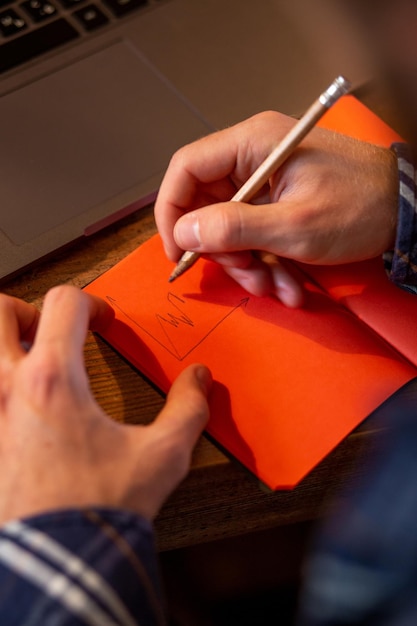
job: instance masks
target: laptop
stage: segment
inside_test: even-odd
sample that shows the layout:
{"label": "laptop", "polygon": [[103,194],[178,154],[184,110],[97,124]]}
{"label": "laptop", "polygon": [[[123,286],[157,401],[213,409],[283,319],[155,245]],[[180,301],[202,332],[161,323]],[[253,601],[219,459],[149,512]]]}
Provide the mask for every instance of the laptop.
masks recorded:
{"label": "laptop", "polygon": [[341,73],[358,85],[367,80],[369,71],[349,28],[326,0],[315,0],[313,12],[310,0],[21,0],[0,0],[0,118],[2,122],[0,154],[0,279],[8,277],[76,239],[89,235],[152,202],[172,154],[177,148],[216,129],[223,128],[264,109],[274,109],[297,116]]}

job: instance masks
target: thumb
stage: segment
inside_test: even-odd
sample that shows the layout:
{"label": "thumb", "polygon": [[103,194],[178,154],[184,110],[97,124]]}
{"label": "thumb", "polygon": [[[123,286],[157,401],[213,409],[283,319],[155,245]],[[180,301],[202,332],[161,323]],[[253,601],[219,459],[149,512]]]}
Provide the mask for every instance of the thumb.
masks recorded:
{"label": "thumb", "polygon": [[274,252],[271,248],[277,228],[277,209],[273,204],[255,205],[231,201],[203,207],[185,214],[176,221],[173,234],[176,243],[181,249],[203,253],[220,253],[256,249],[268,250]]}
{"label": "thumb", "polygon": [[[190,466],[192,451],[209,417],[209,408],[207,398],[211,385],[211,373],[204,365],[195,364],[186,368],[174,382],[168,394],[165,405],[155,420],[146,429],[145,444],[139,459],[140,472],[137,467],[138,436],[143,443],[144,430],[135,427],[130,430],[133,435],[133,454],[135,466],[133,474],[138,476],[138,485],[132,490],[133,506],[129,499],[128,505],[149,519],[153,519],[166,499],[186,476]],[[130,477],[133,471],[129,470]]]}
{"label": "thumb", "polygon": [[165,439],[170,440],[174,444],[174,448],[191,451],[205,426],[209,417],[209,411],[208,396],[212,383],[211,373],[207,367],[201,364],[195,364],[187,367],[177,378],[172,385],[163,408],[153,424],[153,428],[163,431]]}

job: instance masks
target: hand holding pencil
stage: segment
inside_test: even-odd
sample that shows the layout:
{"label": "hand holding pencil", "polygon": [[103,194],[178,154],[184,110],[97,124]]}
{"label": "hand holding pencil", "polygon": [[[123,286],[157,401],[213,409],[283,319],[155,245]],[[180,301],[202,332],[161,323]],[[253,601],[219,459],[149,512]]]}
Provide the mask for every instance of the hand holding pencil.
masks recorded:
{"label": "hand holding pencil", "polygon": [[[167,255],[173,262],[178,261],[185,250],[191,252],[192,261],[202,254],[223,265],[225,270],[248,291],[256,295],[274,294],[290,307],[302,304],[302,290],[276,257],[286,257],[309,263],[341,263],[375,256],[388,248],[394,237],[396,206],[396,172],[390,151],[318,128],[312,128],[323,112],[323,104],[315,103],[299,122],[277,112],[265,112],[185,147],[174,156],[164,178],[155,207],[155,216]],[[270,252],[268,261],[262,256],[252,251]],[[378,213],[378,230],[373,222]]]}

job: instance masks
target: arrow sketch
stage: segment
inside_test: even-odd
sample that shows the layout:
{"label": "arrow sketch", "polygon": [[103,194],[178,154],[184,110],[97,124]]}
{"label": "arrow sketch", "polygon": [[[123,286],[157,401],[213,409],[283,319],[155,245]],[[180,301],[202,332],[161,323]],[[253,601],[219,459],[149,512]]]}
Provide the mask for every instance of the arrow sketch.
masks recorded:
{"label": "arrow sketch", "polygon": [[[246,297],[240,300],[207,329],[201,330],[201,325],[190,317],[186,310],[188,300],[173,293],[167,292],[167,302],[170,308],[164,313],[155,313],[153,319],[157,327],[153,330],[149,327],[125,311],[120,303],[111,296],[105,296],[111,306],[119,311],[135,326],[144,332],[165,349],[174,357],[181,361],[185,358],[210,335],[228,318],[241,307],[246,306],[250,298]],[[185,334],[183,326],[187,328]]]}

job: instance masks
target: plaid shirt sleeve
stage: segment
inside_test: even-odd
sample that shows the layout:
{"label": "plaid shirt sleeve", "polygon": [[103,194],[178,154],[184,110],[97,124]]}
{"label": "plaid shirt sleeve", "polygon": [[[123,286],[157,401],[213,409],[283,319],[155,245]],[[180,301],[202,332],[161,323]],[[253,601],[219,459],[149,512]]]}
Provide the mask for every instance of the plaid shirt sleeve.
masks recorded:
{"label": "plaid shirt sleeve", "polygon": [[407,144],[395,143],[391,147],[397,158],[399,177],[399,202],[396,240],[394,250],[387,252],[384,256],[385,266],[390,279],[399,286],[413,293],[417,293],[417,200],[416,187],[417,179],[410,148]]}
{"label": "plaid shirt sleeve", "polygon": [[56,626],[160,626],[166,624],[159,584],[159,576],[152,526],[144,519],[126,511],[93,508],[52,512],[6,523],[0,530],[0,623],[5,625]]}

